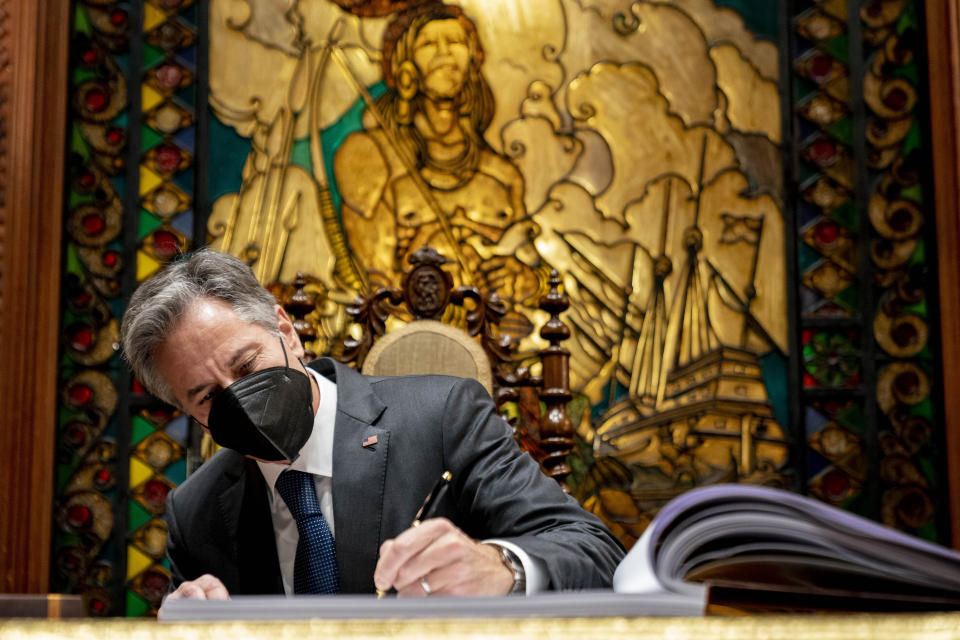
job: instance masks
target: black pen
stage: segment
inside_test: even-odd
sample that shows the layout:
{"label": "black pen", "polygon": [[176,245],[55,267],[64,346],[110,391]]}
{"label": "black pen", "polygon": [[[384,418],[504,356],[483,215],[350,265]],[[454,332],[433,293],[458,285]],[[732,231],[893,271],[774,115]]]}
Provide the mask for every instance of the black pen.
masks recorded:
{"label": "black pen", "polygon": [[[440,478],[426,497],[414,518],[411,527],[416,527],[420,526],[422,520],[427,519],[431,514],[432,507],[439,502],[441,498],[447,489],[452,479],[452,473],[448,470],[443,472]],[[376,593],[378,599],[386,595],[388,590],[377,588]]]}
{"label": "black pen", "polygon": [[430,512],[433,506],[438,503],[452,480],[452,474],[448,469],[442,475],[426,498],[415,516],[411,526],[418,527],[421,523],[421,521],[427,519],[431,514]]}

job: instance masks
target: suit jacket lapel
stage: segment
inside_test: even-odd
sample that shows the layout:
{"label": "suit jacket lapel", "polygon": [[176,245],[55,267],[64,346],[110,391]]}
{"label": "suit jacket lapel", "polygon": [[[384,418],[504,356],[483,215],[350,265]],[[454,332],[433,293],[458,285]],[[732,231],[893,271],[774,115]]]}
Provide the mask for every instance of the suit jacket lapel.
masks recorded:
{"label": "suit jacket lapel", "polygon": [[[381,518],[390,432],[373,425],[386,407],[373,393],[369,383],[352,369],[325,358],[310,364],[321,373],[337,383],[337,412],[334,433],[333,462],[333,498],[336,546],[341,592],[373,592],[373,575],[381,542]],[[375,444],[370,443],[373,436],[376,440]]]}

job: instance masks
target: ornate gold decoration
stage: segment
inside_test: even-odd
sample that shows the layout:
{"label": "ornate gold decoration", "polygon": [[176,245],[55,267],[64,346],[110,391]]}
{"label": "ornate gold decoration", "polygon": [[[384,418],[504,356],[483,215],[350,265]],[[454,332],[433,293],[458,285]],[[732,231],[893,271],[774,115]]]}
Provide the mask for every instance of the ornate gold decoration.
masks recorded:
{"label": "ornate gold decoration", "polygon": [[[715,478],[779,483],[787,446],[766,395],[759,357],[787,352],[786,292],[777,48],[751,35],[738,14],[709,0],[656,2],[533,0],[521,6],[501,0],[402,2],[387,0],[289,0],[282,5],[262,0],[210,0],[211,105],[220,121],[251,141],[241,188],[216,200],[208,226],[214,246],[248,260],[261,282],[292,284],[298,271],[310,277],[330,302],[398,281],[406,256],[428,241],[454,262],[453,282],[497,289],[504,296],[523,355],[545,347],[536,330],[547,318],[532,302],[545,292],[548,272],[556,267],[569,301],[571,387],[594,404],[611,400],[619,387],[627,392],[601,423],[582,430],[600,432],[599,448],[630,462],[633,481],[669,494]],[[831,179],[804,196],[843,204],[853,186],[850,157],[821,157]],[[848,94],[848,80],[840,67],[818,79],[834,101],[808,106],[832,123]],[[820,273],[823,288],[841,286],[850,249],[840,238],[834,271]],[[306,312],[320,350],[348,327],[345,322],[324,324]],[[642,496],[625,487],[640,523],[664,497]],[[843,20],[846,8],[830,0],[821,9]],[[836,26],[828,19],[807,28],[824,34]],[[354,107],[363,113],[349,129],[343,117]],[[615,490],[600,476],[594,488]]]}

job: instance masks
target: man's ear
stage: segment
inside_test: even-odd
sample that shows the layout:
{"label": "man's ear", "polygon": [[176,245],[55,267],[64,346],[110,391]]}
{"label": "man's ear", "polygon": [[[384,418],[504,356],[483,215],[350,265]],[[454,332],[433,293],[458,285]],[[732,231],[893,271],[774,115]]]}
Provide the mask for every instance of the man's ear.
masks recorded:
{"label": "man's ear", "polygon": [[283,308],[278,304],[274,305],[278,328],[287,351],[293,358],[303,358],[305,352],[302,344],[289,317]]}

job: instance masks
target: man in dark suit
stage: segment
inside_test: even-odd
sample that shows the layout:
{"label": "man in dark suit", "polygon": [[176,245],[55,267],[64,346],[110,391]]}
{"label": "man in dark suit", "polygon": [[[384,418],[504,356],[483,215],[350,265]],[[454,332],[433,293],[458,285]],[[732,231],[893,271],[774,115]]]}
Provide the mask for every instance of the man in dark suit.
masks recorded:
{"label": "man in dark suit", "polygon": [[[170,597],[222,598],[231,593],[317,592],[301,581],[311,574],[331,591],[358,592],[395,588],[399,595],[528,593],[539,590],[608,587],[623,550],[607,529],[539,471],[538,464],[519,450],[485,390],[474,381],[442,376],[367,377],[325,358],[304,366],[302,346],[287,315],[240,260],[210,251],[201,251],[170,266],[137,289],[125,313],[121,332],[125,355],[138,379],[151,391],[206,425],[223,449],[168,496],[168,554],[176,590]],[[453,473],[449,489],[434,505],[433,517],[417,527],[409,526],[423,500],[446,469]],[[305,519],[286,485],[291,477],[302,478],[315,514]],[[308,543],[324,549],[313,569],[305,570]]]}

